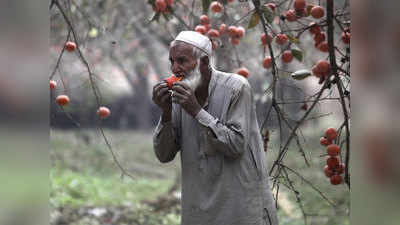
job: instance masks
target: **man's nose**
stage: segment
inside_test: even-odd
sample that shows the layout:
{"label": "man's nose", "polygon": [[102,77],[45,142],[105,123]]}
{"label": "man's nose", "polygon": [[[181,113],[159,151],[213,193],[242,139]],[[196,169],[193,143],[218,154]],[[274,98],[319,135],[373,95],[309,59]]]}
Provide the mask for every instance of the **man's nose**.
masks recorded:
{"label": "man's nose", "polygon": [[174,62],[173,64],[172,62],[171,69],[173,73],[175,73],[179,72],[180,69],[179,68],[178,64]]}

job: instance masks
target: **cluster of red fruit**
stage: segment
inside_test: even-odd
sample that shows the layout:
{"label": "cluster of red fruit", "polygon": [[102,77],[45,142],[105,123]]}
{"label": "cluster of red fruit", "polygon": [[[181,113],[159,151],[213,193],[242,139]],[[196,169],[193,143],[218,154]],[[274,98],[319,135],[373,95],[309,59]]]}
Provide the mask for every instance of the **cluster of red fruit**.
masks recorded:
{"label": "cluster of red fruit", "polygon": [[325,175],[329,178],[332,185],[338,185],[342,183],[343,179],[341,175],[342,174],[343,174],[345,169],[345,165],[344,164],[339,162],[339,158],[337,157],[340,153],[340,147],[337,145],[332,143],[337,137],[337,131],[333,128],[328,128],[325,132],[325,137],[321,137],[320,142],[321,145],[326,146],[327,154],[329,155],[326,160],[327,165],[326,165],[324,169]]}
{"label": "cluster of red fruit", "polygon": [[169,11],[169,7],[172,7],[172,5],[174,2],[174,0],[156,0],[153,5],[153,11],[158,12],[164,13],[168,13]]}
{"label": "cluster of red fruit", "polygon": [[328,43],[326,40],[326,36],[325,32],[323,32],[321,28],[317,23],[313,22],[311,23],[310,23],[308,27],[310,32],[314,35],[314,44],[315,48],[316,48],[323,52],[328,52]]}
{"label": "cluster of red fruit", "polygon": [[[290,63],[293,59],[293,55],[291,49],[283,51],[283,52],[281,56],[281,59],[283,63]],[[278,34],[275,38],[275,43],[279,45],[283,45],[287,43],[289,39],[287,35],[285,34]],[[267,34],[263,33],[260,38],[262,45],[267,46],[269,41],[271,44],[273,40],[273,38],[271,34],[265,35]],[[264,68],[270,68],[272,64],[272,60],[270,56],[266,56],[263,60],[263,62],[262,63]]]}
{"label": "cluster of red fruit", "polygon": [[[58,95],[56,98],[56,100],[57,104],[61,106],[65,106],[69,104],[70,100],[70,98],[66,95]],[[102,120],[110,115],[110,111],[107,107],[102,106],[97,110],[97,114]],[[74,42],[68,41],[65,45],[65,49],[70,52],[74,51],[76,49],[76,45]],[[53,80],[50,80],[49,85],[51,91],[56,89],[57,85],[57,82]]]}
{"label": "cluster of red fruit", "polygon": [[[297,21],[298,18],[305,17],[311,15],[313,18],[318,19],[322,18],[325,14],[324,8],[320,6],[315,6],[312,4],[306,4],[306,0],[295,0],[293,3],[293,7],[294,9],[289,10],[284,13],[284,17],[287,21],[292,22]],[[275,6],[273,3],[269,3],[268,7],[270,7],[274,12]]]}
{"label": "cluster of red fruit", "polygon": [[[208,36],[212,41],[212,48],[214,51],[217,47],[217,41],[213,40],[215,38],[219,38],[222,32],[220,28],[220,32],[216,29],[210,28],[210,20],[208,16],[206,15],[201,15],[200,18],[200,25],[198,25],[195,27],[195,31],[204,35]],[[227,25],[223,24],[220,26],[225,25],[226,28],[226,26]]]}

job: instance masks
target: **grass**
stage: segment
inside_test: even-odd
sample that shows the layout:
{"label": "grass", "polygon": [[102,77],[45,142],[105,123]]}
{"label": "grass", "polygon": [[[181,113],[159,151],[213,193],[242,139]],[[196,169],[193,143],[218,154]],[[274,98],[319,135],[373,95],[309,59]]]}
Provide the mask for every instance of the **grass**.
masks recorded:
{"label": "grass", "polygon": [[116,206],[121,205],[130,206],[143,200],[152,200],[157,196],[166,192],[171,184],[171,180],[166,179],[142,178],[134,180],[127,178],[123,180],[118,176],[109,176],[103,177],[80,173],[69,170],[56,169],[52,169],[50,174],[51,184],[51,191],[50,202],[53,206],[58,207],[67,205],[72,207],[87,206]]}
{"label": "grass", "polygon": [[[153,151],[151,134],[134,131],[119,131],[105,130],[107,135],[122,166],[134,176],[134,180],[127,177],[120,179],[121,174],[114,162],[111,155],[98,131],[94,130],[68,131],[52,130],[50,143],[52,168],[50,173],[51,183],[51,192],[50,201],[52,207],[65,206],[72,207],[134,205],[143,200],[151,200],[165,193],[173,183],[180,170],[180,161],[178,156],[172,163],[162,164],[157,160]],[[330,206],[320,195],[295,174],[288,172],[289,176],[296,191],[298,191],[302,206],[307,214],[307,224],[314,224],[343,225],[350,224],[347,211],[349,207],[349,191],[345,185],[331,186],[323,171],[325,160],[322,156],[324,150],[319,144],[319,138],[323,130],[310,127],[303,130],[304,135],[308,137],[306,142],[302,142],[311,167],[306,166],[296,146],[291,146],[283,163],[289,167],[294,169],[311,182],[329,198],[335,203],[335,207]],[[281,225],[302,225],[304,220],[294,191],[287,188],[288,184],[283,178],[278,178],[280,185],[278,200],[278,214]],[[278,153],[279,146],[274,141],[278,134],[273,132],[267,155],[267,166],[271,166]],[[147,222],[147,224],[178,224],[179,215],[171,214],[168,219],[163,222]],[[143,207],[145,218],[150,218],[153,214]],[[161,221],[159,217],[156,221]]]}

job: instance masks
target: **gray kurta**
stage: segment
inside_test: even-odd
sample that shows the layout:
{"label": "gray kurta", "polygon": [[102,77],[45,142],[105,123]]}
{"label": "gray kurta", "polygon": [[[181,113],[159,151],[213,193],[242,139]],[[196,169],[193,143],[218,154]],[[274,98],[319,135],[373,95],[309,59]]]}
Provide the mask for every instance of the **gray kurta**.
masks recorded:
{"label": "gray kurta", "polygon": [[264,163],[263,143],[259,131],[251,87],[246,78],[239,75],[213,70],[209,88],[209,95],[203,108],[194,119],[177,104],[172,105],[172,121],[165,123],[159,122],[154,133],[154,150],[160,162],[167,162],[173,160],[177,152],[180,150],[182,170],[182,225],[253,225],[278,224],[274,201],[269,186],[268,177]]}

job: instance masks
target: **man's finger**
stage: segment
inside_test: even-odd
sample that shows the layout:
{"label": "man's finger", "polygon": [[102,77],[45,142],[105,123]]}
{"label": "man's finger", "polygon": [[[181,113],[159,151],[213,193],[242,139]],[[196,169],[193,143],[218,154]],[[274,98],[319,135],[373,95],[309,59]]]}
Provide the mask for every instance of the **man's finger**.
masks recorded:
{"label": "man's finger", "polygon": [[186,90],[188,90],[188,91],[192,89],[189,87],[190,86],[185,83],[181,82],[176,82],[178,83],[174,83],[173,86],[173,87],[176,86],[180,86]]}
{"label": "man's finger", "polygon": [[165,95],[161,97],[161,101],[163,102],[167,102],[168,99],[172,97],[169,95]]}
{"label": "man's finger", "polygon": [[185,88],[179,85],[176,85],[172,87],[172,90],[179,93],[183,95],[189,95],[190,93],[190,91],[185,89],[183,89]]}
{"label": "man's finger", "polygon": [[164,81],[158,83],[153,87],[153,91],[156,92],[161,88],[166,87],[168,87],[167,83]]}
{"label": "man's finger", "polygon": [[168,88],[167,87],[163,87],[155,93],[158,93],[156,95],[159,97],[163,97],[165,95],[170,95],[168,92]]}
{"label": "man's finger", "polygon": [[172,98],[175,99],[185,99],[188,98],[184,95],[182,95],[182,94],[175,91],[174,93],[173,91]]}

